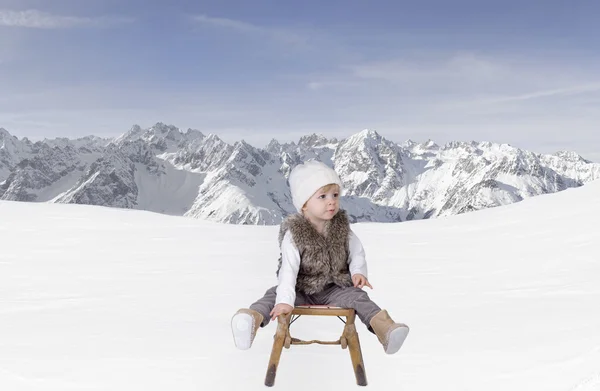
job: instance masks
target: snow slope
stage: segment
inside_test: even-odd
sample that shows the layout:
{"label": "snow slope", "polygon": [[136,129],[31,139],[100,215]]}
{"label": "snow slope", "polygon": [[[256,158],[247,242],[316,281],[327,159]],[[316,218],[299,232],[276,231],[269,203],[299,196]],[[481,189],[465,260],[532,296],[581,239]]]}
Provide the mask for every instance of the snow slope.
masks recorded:
{"label": "snow slope", "polygon": [[[266,289],[275,284],[277,226],[227,225],[142,211],[90,206],[0,201],[0,389],[13,391],[36,390],[262,390],[275,324],[260,330],[250,351],[237,351],[233,344],[228,322],[235,311],[261,296]],[[370,296],[396,319],[411,325],[411,333],[398,355],[386,356],[374,335],[358,324],[370,390],[493,390],[600,391],[600,264],[597,257],[600,252],[600,181],[585,186],[528,199],[518,203],[455,216],[399,223],[363,223],[352,225],[366,247],[371,285]],[[282,354],[275,387],[288,390],[333,390],[356,387],[348,353],[338,346],[293,346]],[[291,328],[298,338],[336,339],[343,326],[338,319],[302,317]]]}
{"label": "snow slope", "polygon": [[155,212],[181,216],[193,205],[199,187],[202,185],[205,175],[178,169],[170,165],[164,165],[165,173],[161,175],[149,173],[145,165],[139,163],[135,163],[136,169],[134,173],[135,183],[138,190],[137,204],[137,208]]}

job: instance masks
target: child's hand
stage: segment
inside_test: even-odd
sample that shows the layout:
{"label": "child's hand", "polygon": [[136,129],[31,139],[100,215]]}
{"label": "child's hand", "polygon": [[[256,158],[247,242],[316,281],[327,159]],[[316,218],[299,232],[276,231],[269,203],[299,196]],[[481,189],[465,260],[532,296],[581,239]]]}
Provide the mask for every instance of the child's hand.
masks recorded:
{"label": "child's hand", "polygon": [[287,304],[283,303],[280,303],[276,305],[270,313],[271,317],[271,320],[275,320],[280,314],[287,314],[293,311],[293,307]]}
{"label": "child's hand", "polygon": [[364,275],[360,274],[356,274],[352,276],[352,280],[354,285],[354,287],[362,288],[363,286],[367,286],[373,289],[373,288],[366,277]]}

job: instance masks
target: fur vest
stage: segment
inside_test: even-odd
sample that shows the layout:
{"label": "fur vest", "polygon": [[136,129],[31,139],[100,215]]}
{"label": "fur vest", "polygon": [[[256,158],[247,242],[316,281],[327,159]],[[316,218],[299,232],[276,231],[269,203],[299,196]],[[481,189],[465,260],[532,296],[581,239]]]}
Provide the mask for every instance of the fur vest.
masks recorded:
{"label": "fur vest", "polygon": [[[279,244],[280,248],[285,234],[288,230],[291,232],[292,240],[299,252],[301,260],[296,282],[296,290],[311,295],[322,291],[330,282],[342,287],[353,287],[348,263],[350,226],[345,210],[340,210],[331,220],[326,222],[324,235],[320,234],[304,216],[298,213],[289,216],[282,222],[279,232]],[[277,276],[281,267],[282,258],[280,254]]]}

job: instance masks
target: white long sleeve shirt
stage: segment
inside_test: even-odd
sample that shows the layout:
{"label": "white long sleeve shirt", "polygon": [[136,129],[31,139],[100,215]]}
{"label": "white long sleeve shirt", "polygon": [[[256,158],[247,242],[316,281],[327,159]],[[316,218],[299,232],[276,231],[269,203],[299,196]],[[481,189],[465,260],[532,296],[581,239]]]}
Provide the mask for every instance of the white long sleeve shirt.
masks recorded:
{"label": "white long sleeve shirt", "polygon": [[[301,261],[299,251],[293,242],[290,231],[287,231],[283,238],[281,246],[282,262],[278,277],[279,281],[277,289],[276,304],[283,303],[294,306],[296,295],[296,281]],[[349,239],[349,270],[352,277],[356,274],[361,274],[368,278],[367,273],[367,267],[364,248],[356,235],[350,230]]]}

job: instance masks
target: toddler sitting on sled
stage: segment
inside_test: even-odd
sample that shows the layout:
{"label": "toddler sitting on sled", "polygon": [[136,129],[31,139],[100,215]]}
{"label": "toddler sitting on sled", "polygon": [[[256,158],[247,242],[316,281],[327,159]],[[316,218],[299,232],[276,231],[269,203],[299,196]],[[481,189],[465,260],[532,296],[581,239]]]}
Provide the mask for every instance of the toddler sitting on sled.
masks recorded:
{"label": "toddler sitting on sled", "polygon": [[367,277],[367,268],[364,250],[360,241],[351,229],[346,213],[340,207],[339,198],[343,184],[336,172],[321,162],[311,160],[293,168],[289,180],[293,203],[299,213],[288,216],[281,224],[278,238],[281,252],[277,273],[279,283],[265,292],[264,296],[246,308],[239,309],[230,321],[236,347],[243,350],[250,348],[259,327],[263,327],[280,315],[291,313],[295,306],[308,305],[325,305],[354,309],[358,317],[379,340],[386,354],[394,354],[400,349],[409,331],[408,325],[394,322],[387,312],[373,302],[362,288],[366,286],[372,289]]}

